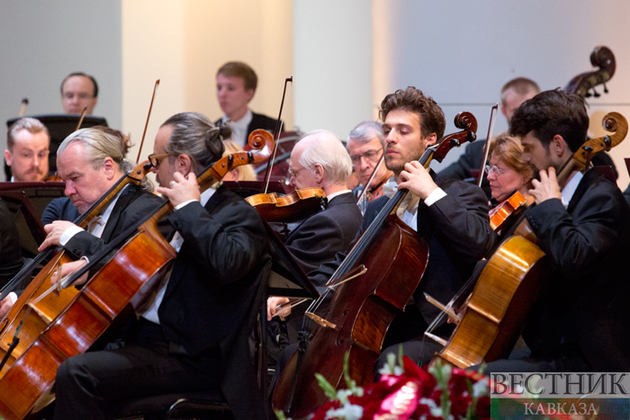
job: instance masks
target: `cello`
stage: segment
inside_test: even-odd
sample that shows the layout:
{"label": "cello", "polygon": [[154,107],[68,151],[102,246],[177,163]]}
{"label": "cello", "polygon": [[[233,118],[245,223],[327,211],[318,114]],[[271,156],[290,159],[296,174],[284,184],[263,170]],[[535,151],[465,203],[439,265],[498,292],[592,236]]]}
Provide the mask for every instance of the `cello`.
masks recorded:
{"label": "cello", "polygon": [[[306,416],[328,400],[315,381],[315,373],[321,374],[336,388],[342,386],[344,354],[349,353],[349,376],[360,385],[372,381],[374,362],[380,353],[387,329],[394,318],[405,306],[419,284],[428,260],[428,247],[413,230],[396,216],[396,210],[409,191],[400,189],[388,202],[354,246],[327,284],[329,291],[338,286],[325,319],[313,314],[314,309],[321,304],[321,298],[312,304],[307,315],[320,325],[308,338],[305,333],[298,349],[281,374],[273,395],[272,404],[274,410],[283,410],[288,415],[299,418]],[[440,162],[449,150],[467,141],[474,141],[478,122],[470,112],[462,112],[455,117],[455,126],[464,130],[445,137],[437,144],[427,149],[419,161],[427,168],[433,158]]]}
{"label": "cello", "polygon": [[[567,92],[574,93],[583,98],[587,98],[592,96],[596,98],[601,96],[594,88],[601,84],[604,88],[604,93],[609,93],[606,84],[613,76],[616,68],[616,63],[614,55],[608,47],[604,46],[597,46],[591,53],[590,58],[591,64],[598,69],[581,73],[572,78],[563,89]],[[514,218],[528,206],[534,202],[517,192],[509,198],[506,204],[495,215],[491,214],[491,223],[493,230],[498,233],[503,229],[502,226],[512,218],[511,214],[514,213]]]}
{"label": "cello", "polygon": [[[110,326],[122,320],[129,311],[142,303],[151,292],[151,288],[168,268],[176,256],[175,251],[157,230],[157,221],[172,209],[170,202],[166,202],[153,213],[147,215],[136,225],[131,227],[108,244],[103,250],[92,257],[90,263],[60,282],[65,290],[102,258],[118,250],[110,261],[101,267],[98,271],[73,298],[69,304],[43,331],[18,359],[13,363],[0,380],[0,415],[7,419],[21,419],[49,402],[51,389],[59,366],[68,357],[87,351]],[[220,179],[236,165],[251,163],[265,159],[269,156],[273,143],[271,136],[265,130],[256,130],[250,136],[250,145],[261,152],[241,152],[224,157],[203,172],[197,179],[201,189],[205,189]]]}
{"label": "cello", "polygon": [[[424,333],[445,346],[434,358],[461,368],[467,367],[508,357],[517,340],[526,317],[536,298],[543,281],[547,263],[544,252],[536,245],[536,238],[525,219],[516,229],[516,234],[507,239],[490,258],[479,278],[470,297],[464,305],[461,301],[468,296],[463,292],[447,306],[450,318],[458,324],[447,343],[429,332]],[[607,151],[619,144],[627,136],[628,126],[627,120],[620,113],[610,112],[603,118],[602,125],[605,130],[614,134],[586,141],[565,164],[558,174],[557,178],[561,189],[565,185],[570,174],[574,172],[587,170],[594,155],[601,151]],[[451,310],[454,306],[459,314]]]}

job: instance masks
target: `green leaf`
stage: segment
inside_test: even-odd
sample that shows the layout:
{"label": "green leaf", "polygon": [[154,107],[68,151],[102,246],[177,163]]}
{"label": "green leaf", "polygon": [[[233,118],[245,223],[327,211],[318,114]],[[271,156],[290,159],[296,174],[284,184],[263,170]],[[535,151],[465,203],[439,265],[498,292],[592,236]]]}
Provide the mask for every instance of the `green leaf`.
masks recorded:
{"label": "green leaf", "polygon": [[324,392],[327,398],[332,401],[337,399],[337,394],[336,390],[321,374],[317,373],[315,373],[316,378],[320,387]]}

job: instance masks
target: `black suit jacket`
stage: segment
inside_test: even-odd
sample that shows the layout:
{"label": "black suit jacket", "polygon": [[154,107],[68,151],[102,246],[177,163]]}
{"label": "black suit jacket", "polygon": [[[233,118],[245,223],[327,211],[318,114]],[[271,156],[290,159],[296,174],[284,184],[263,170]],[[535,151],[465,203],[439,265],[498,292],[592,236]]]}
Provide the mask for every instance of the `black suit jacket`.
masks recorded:
{"label": "black suit jacket", "polygon": [[99,251],[113,239],[151,212],[163,203],[162,199],[153,194],[149,193],[134,185],[128,185],[121,193],[106,224],[102,236],[98,238],[87,232],[81,232],[75,235],[63,247],[77,259],[83,256],[90,257]]}
{"label": "black suit jacket", "polygon": [[265,418],[263,398],[257,387],[256,374],[252,364],[248,341],[255,315],[249,316],[260,308],[267,279],[271,265],[265,228],[257,211],[240,197],[226,188],[222,187],[213,194],[204,209],[199,203],[191,203],[174,212],[168,219],[176,230],[182,235],[184,242],[176,259],[163,300],[158,312],[162,329],[167,340],[183,347],[190,356],[197,357],[220,350],[222,371],[221,389],[236,418],[249,419]]}
{"label": "black suit jacket", "polygon": [[[257,312],[260,307],[271,263],[268,251],[266,231],[256,210],[224,186],[213,194],[204,209],[200,203],[191,203],[172,213],[166,220],[182,235],[184,241],[175,261],[165,294],[158,312],[163,333],[172,350],[190,357],[195,361],[221,354],[221,389],[236,418],[249,419],[264,418],[265,413],[263,399],[258,389],[248,341],[253,325],[249,322],[251,311]],[[129,204],[125,194],[120,197],[105,228],[102,240],[84,232],[75,235],[65,246],[78,256],[89,256],[100,250],[106,243],[161,203],[161,199],[151,194],[141,196]],[[123,205],[125,210],[118,211]]]}
{"label": "black suit jacket", "polygon": [[[443,303],[447,303],[470,276],[477,261],[487,256],[494,247],[496,238],[489,225],[487,200],[482,190],[471,184],[455,180],[446,180],[432,173],[437,184],[448,194],[428,208],[421,200],[418,210],[418,234],[429,246],[429,260],[420,285],[413,296],[424,319],[419,322],[428,325],[440,311],[427,302],[422,293],[426,292]],[[331,276],[345,258],[343,254],[338,254],[335,261],[324,264],[310,276],[313,282],[324,282]],[[364,217],[363,230],[367,229],[382,208],[390,198],[382,197],[369,204]],[[401,336],[391,339],[398,342],[412,339],[412,336]],[[407,331],[406,326],[401,326],[400,331]]]}
{"label": "black suit jacket", "polygon": [[630,208],[616,185],[598,175],[596,170],[591,170],[584,175],[566,210],[559,199],[551,199],[530,208],[524,213],[539,241],[539,245],[551,260],[554,269],[546,278],[540,298],[527,323],[523,336],[535,355],[545,356],[564,346],[577,345],[595,371],[630,371],[630,306],[627,301],[630,296],[630,284],[628,277],[630,266]]}
{"label": "black suit jacket", "polygon": [[325,262],[333,260],[338,252],[346,252],[360,229],[363,217],[356,203],[356,199],[352,193],[348,192],[337,196],[328,202],[326,209],[319,212],[305,220],[290,233],[285,242],[286,247],[305,273],[308,273],[316,269]]}
{"label": "black suit jacket", "polygon": [[[277,120],[272,118],[265,115],[252,112],[253,116],[251,121],[248,126],[247,137],[256,129],[263,129],[268,131],[273,134],[276,126]],[[221,123],[223,119],[219,119],[215,121],[215,126]],[[282,131],[284,131],[284,127],[282,127]]]}
{"label": "black suit jacket", "polygon": [[[443,303],[448,302],[460,289],[470,276],[477,261],[487,256],[494,247],[497,239],[489,225],[487,200],[482,190],[476,186],[462,181],[444,179],[434,175],[434,180],[447,195],[430,206],[426,206],[422,200],[419,205],[417,220],[417,232],[429,247],[429,260],[419,287],[414,294],[414,299],[426,323],[430,324],[440,311],[434,306],[428,303],[424,297],[423,291]],[[364,230],[368,226],[389,199],[384,196],[369,204],[364,221]]]}

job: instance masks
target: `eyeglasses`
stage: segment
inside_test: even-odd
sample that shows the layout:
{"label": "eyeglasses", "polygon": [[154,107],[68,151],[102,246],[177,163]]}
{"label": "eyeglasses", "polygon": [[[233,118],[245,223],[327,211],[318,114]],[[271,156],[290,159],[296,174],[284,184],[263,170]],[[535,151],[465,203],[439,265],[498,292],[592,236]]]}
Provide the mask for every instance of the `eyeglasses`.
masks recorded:
{"label": "eyeglasses", "polygon": [[495,165],[494,166],[486,165],[484,169],[485,171],[488,175],[493,174],[496,176],[500,175],[509,169],[505,168],[507,169],[502,169]]}
{"label": "eyeglasses", "polygon": [[73,99],[76,95],[79,99],[83,100],[90,99],[94,96],[88,93],[79,93],[77,94],[69,92],[67,92],[63,94],[63,98],[69,100]]}
{"label": "eyeglasses", "polygon": [[292,169],[290,167],[287,172],[290,179],[291,178],[297,178],[298,175],[300,171],[301,171],[307,168],[302,168],[295,170]]}
{"label": "eyeglasses", "polygon": [[378,150],[370,150],[364,153],[360,154],[350,155],[351,160],[353,165],[356,165],[360,163],[361,159],[361,158],[365,158],[367,160],[372,162],[376,162],[380,159],[382,151],[382,149]]}
{"label": "eyeglasses", "polygon": [[169,156],[173,156],[173,154],[169,153],[165,153],[163,154],[152,154],[148,156],[148,158],[152,166],[153,167],[157,169],[159,165],[161,160]]}

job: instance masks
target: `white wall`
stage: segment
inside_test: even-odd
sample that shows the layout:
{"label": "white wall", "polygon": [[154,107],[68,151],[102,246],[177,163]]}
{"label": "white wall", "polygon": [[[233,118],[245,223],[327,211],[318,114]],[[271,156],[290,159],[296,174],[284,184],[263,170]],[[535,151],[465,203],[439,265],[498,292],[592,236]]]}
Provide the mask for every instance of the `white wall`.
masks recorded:
{"label": "white wall", "polygon": [[[231,1],[209,0],[122,0],[123,103],[123,129],[131,134],[136,147],[130,152],[130,158],[136,159],[155,81],[160,78],[160,85],[155,102],[142,154],[144,158],[152,152],[154,138],[160,124],[173,114],[186,111],[202,112],[213,120],[220,118],[222,114],[216,99],[216,71],[225,62],[234,60],[245,61],[256,70],[259,80],[259,86],[250,106],[253,110],[277,118],[285,78],[293,74],[292,52],[293,44],[292,9],[290,0],[235,0]],[[293,128],[293,105],[291,100],[282,115],[287,129]]]}
{"label": "white wall", "polygon": [[[4,126],[7,119],[18,116],[22,99],[26,97],[30,101],[25,115],[63,113],[60,97],[60,83],[67,74],[76,71],[82,71],[92,75],[97,79],[100,89],[98,102],[94,114],[106,117],[110,126],[121,127],[121,30],[120,1],[116,0],[93,2],[78,0],[54,0],[46,1],[24,0],[19,1],[3,1],[0,16],[0,107],[0,124]],[[0,136],[0,146],[3,151],[6,146],[6,134]]]}
{"label": "white wall", "polygon": [[295,44],[294,51],[295,85],[295,124],[302,130],[327,129],[336,133],[341,139],[345,139],[353,127],[361,121],[372,118],[372,17],[370,0],[317,0],[294,0],[294,20]]}
{"label": "white wall", "polygon": [[[585,0],[538,0],[520,1],[488,0],[471,2],[463,0],[438,1],[422,0],[373,0],[374,29],[374,86],[373,105],[378,104],[386,94],[409,85],[415,85],[442,105],[448,120],[447,134],[455,130],[452,121],[457,112],[468,109],[478,118],[480,139],[486,136],[491,105],[499,101],[501,85],[514,77],[525,76],[536,80],[543,90],[564,87],[571,78],[578,74],[592,69],[589,59],[591,50],[598,45],[607,45],[617,57],[617,71],[608,85],[610,93],[597,99],[589,98],[590,111],[617,110],[630,119],[630,25],[626,22],[630,12],[630,2],[623,0],[607,0],[596,2]],[[630,155],[630,139],[611,152],[620,173],[620,186],[627,187],[629,177],[622,158]],[[495,133],[505,130],[508,125],[500,114]],[[458,155],[451,152],[446,161],[455,159]]]}

